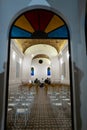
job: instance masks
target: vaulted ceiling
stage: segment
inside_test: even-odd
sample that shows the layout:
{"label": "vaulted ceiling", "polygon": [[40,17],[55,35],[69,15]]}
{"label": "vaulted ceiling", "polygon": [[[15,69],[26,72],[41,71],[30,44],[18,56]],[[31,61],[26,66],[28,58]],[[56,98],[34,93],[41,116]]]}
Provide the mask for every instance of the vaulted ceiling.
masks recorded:
{"label": "vaulted ceiling", "polygon": [[64,39],[14,39],[16,43],[20,49],[21,52],[25,53],[25,52],[28,48],[32,46],[41,44],[46,45],[44,44],[49,45],[55,48],[57,50],[58,54],[64,46],[66,43],[67,45],[68,40]]}
{"label": "vaulted ceiling", "polygon": [[[55,48],[55,54],[60,52],[60,51],[64,46],[67,42],[68,44],[68,39],[69,35],[68,34],[68,30],[65,22],[59,16],[52,12],[48,10],[40,9],[35,9],[33,10],[27,11],[20,15],[14,22],[11,28],[10,34],[10,38],[13,39],[14,39],[15,43],[16,43],[20,50],[23,54],[27,54],[29,52],[29,48],[30,48],[32,53],[32,49],[33,49],[35,48],[35,50],[37,46],[39,50],[38,51],[42,49],[40,49],[40,47],[43,48],[42,50],[46,50],[47,49],[49,53],[49,49],[53,50],[52,51],[52,54],[54,49],[51,48]],[[39,56],[46,57],[45,54],[41,54],[41,51],[39,55]],[[32,46],[36,46],[34,47]],[[46,48],[50,48],[48,49]],[[47,45],[49,46],[46,46]]]}

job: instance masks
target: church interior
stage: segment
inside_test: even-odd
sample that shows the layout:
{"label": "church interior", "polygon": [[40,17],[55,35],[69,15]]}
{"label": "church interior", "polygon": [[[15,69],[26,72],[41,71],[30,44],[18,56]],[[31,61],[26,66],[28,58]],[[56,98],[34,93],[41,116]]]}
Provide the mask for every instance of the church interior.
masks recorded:
{"label": "church interior", "polygon": [[73,130],[72,104],[72,87],[70,79],[70,51],[69,47],[70,45],[68,29],[64,21],[58,16],[52,12],[45,10],[41,10],[36,9],[36,10],[29,11],[24,13],[19,17],[14,22],[11,28],[9,39],[10,46],[9,59],[9,67],[8,88],[8,92],[7,99],[8,97],[7,106],[6,129],[7,130],[19,130],[17,129],[24,130],[61,130]]}
{"label": "church interior", "polygon": [[87,67],[87,10],[87,0],[30,0],[0,0],[0,130],[87,130]]}

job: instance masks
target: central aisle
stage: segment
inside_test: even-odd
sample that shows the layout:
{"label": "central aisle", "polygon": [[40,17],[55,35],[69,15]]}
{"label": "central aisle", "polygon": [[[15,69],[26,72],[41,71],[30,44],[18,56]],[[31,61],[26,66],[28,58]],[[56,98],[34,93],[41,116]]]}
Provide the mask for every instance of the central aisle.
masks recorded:
{"label": "central aisle", "polygon": [[62,110],[62,105],[61,107],[59,106],[53,106],[52,102],[50,100],[49,93],[48,95],[47,90],[44,86],[43,88],[38,87],[37,91],[37,95],[36,95],[34,104],[30,115],[29,126],[28,128],[31,130],[31,129],[34,130],[71,130],[71,118],[67,117],[69,118],[67,118],[63,109]]}
{"label": "central aisle", "polygon": [[41,129],[39,130],[56,130],[56,129],[58,130],[58,127],[56,119],[53,113],[53,111],[50,104],[48,96],[47,96],[45,91],[44,90],[44,86],[43,88],[39,88],[38,90],[38,94],[37,94],[33,108],[31,112],[30,118],[31,120],[29,121],[30,127],[34,129],[34,130],[38,129],[37,130]]}
{"label": "central aisle", "polygon": [[[58,95],[57,94],[61,95],[58,93],[60,92],[54,92],[54,89],[50,87],[49,91],[47,87],[42,87],[41,89],[38,85],[38,87],[34,87],[33,90],[34,90],[36,94],[35,95],[34,100],[31,104],[31,110],[29,115],[27,116],[29,117],[27,123],[26,127],[24,124],[24,118],[19,118],[15,126],[14,125],[14,115],[13,113],[13,117],[12,121],[11,118],[8,118],[8,126],[7,130],[72,130],[71,125],[71,117],[69,113],[66,109],[63,108],[62,99],[60,100]],[[28,90],[27,89],[27,93],[29,93],[30,93],[30,89],[29,92],[28,92]],[[9,117],[11,113],[10,111],[9,115]],[[56,104],[58,105],[55,105]],[[14,111],[13,112],[14,114]]]}

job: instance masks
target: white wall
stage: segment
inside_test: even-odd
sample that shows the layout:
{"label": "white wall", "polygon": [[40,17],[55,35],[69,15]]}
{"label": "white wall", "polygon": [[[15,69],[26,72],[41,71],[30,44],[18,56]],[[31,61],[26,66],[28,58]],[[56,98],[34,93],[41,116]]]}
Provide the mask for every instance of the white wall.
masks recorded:
{"label": "white wall", "polygon": [[32,56],[30,55],[25,55],[23,61],[22,74],[22,81],[25,82],[29,82],[29,81],[31,78],[30,72],[31,70],[31,64]]}
{"label": "white wall", "polygon": [[58,75],[59,70],[59,66],[58,55],[52,58],[51,59],[51,64],[52,68],[51,66],[52,70],[51,68],[52,72],[51,81],[57,83],[59,82],[59,73]]}
{"label": "white wall", "polygon": [[[49,76],[47,76],[47,68],[50,67],[51,69],[51,64],[49,63],[51,63],[48,59],[44,58],[37,58],[33,60],[32,59],[31,67],[34,67],[34,73],[35,71],[34,76],[31,76],[31,80],[33,80],[34,81],[37,77],[42,83],[47,77],[51,77]],[[43,60],[43,63],[41,64],[37,61],[41,60],[39,59]]]}
{"label": "white wall", "polygon": [[[68,43],[66,43],[66,44],[59,54],[58,56],[59,64],[59,79],[61,83],[70,84],[70,77],[69,72],[70,74],[69,69],[70,69],[69,62],[69,56]],[[64,70],[63,70],[62,66],[64,62],[65,65]],[[62,71],[65,71],[65,75],[64,72]]]}
{"label": "white wall", "polygon": [[[9,77],[9,85],[19,83],[21,83],[22,79],[22,68],[23,58],[24,56],[23,55],[19,50],[17,46],[13,40],[11,40],[11,44],[10,42],[11,46],[10,53],[10,65],[9,72],[10,70]],[[17,66],[18,63],[18,68]]]}

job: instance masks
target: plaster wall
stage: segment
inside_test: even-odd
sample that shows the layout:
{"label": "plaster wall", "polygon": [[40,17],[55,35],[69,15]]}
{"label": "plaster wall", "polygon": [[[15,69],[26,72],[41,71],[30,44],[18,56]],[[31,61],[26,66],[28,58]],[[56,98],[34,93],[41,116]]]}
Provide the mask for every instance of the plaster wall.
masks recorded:
{"label": "plaster wall", "polygon": [[18,83],[20,84],[22,80],[22,68],[23,58],[24,56],[23,55],[19,50],[17,46],[16,46],[14,41],[12,40],[11,41],[10,57],[10,61],[9,74],[9,85],[13,84]]}
{"label": "plaster wall", "polygon": [[[44,80],[48,77],[50,76],[47,76],[47,68],[50,67],[51,69],[50,65],[50,61],[48,59],[44,58],[37,58],[33,60],[31,64],[31,67],[34,67],[34,76],[31,76],[31,80],[33,80],[34,81],[37,77],[39,81],[40,79],[40,82],[44,82]],[[44,61],[43,62],[41,65],[39,62],[40,59]]]}
{"label": "plaster wall", "polygon": [[[60,82],[66,84],[70,84],[70,72],[69,59],[69,55],[68,42],[61,51],[58,56],[59,64],[59,78]],[[63,67],[63,65],[64,65],[64,66]]]}
{"label": "plaster wall", "polygon": [[28,55],[24,56],[23,62],[22,73],[22,82],[29,82],[29,79],[31,79],[31,72],[30,74],[31,70],[31,62],[32,58],[31,55]]}

